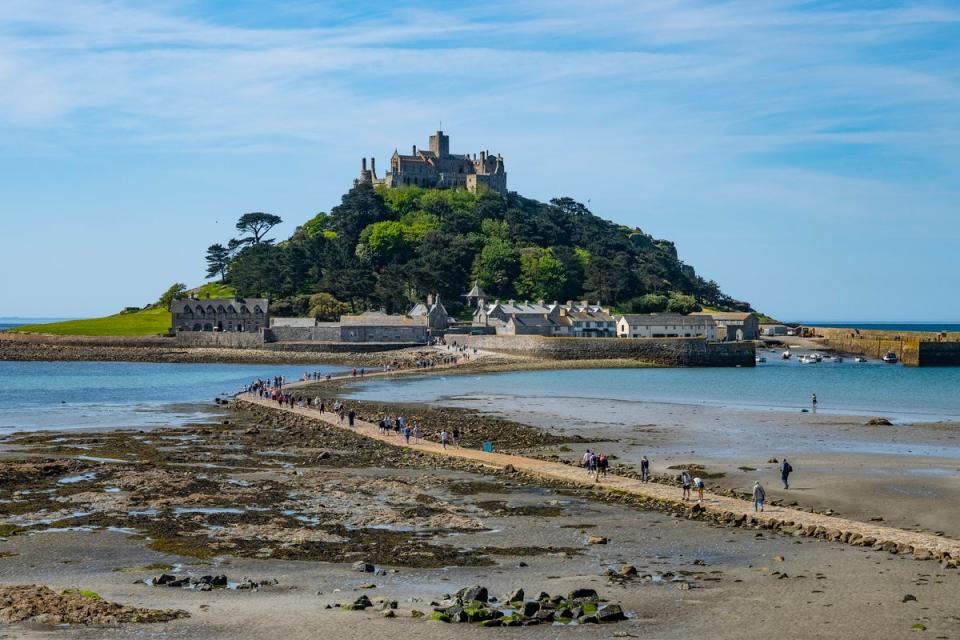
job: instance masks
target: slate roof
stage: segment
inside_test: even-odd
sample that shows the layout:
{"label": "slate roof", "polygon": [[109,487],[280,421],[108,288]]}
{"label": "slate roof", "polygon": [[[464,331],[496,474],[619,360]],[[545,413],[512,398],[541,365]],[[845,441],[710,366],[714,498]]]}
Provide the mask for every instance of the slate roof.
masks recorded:
{"label": "slate roof", "polygon": [[700,325],[707,324],[712,324],[712,319],[710,315],[702,314],[694,314],[688,315],[668,313],[655,313],[651,314],[625,314],[618,317],[618,323],[620,318],[624,318],[630,326]]}
{"label": "slate roof", "polygon": [[344,326],[404,326],[415,327],[419,326],[428,327],[428,322],[426,316],[412,317],[405,315],[387,314],[380,312],[367,312],[357,315],[342,315],[340,318],[340,324]]}
{"label": "slate roof", "polygon": [[187,298],[185,299],[174,300],[171,304],[171,312],[175,314],[183,314],[188,306],[192,310],[199,306],[205,309],[210,305],[215,309],[222,305],[225,309],[231,305],[238,313],[243,305],[253,314],[255,307],[259,306],[262,312],[267,313],[270,300],[261,298],[221,298],[197,299]]}

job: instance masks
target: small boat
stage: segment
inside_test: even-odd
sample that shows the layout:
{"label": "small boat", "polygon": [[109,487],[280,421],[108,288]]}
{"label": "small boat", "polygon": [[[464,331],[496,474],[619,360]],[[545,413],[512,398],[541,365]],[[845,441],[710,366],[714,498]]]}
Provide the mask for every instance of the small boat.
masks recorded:
{"label": "small boat", "polygon": [[758,363],[766,363],[767,361],[765,356],[756,356],[755,360],[757,364]]}
{"label": "small boat", "polygon": [[832,358],[831,356],[831,361],[837,363],[842,363],[844,360],[844,358],[840,356],[833,356]]}
{"label": "small boat", "polygon": [[815,352],[811,354],[810,354],[809,358],[812,358],[816,363],[822,362],[823,358],[824,357],[820,354]]}
{"label": "small boat", "polygon": [[890,364],[894,364],[898,362],[898,358],[896,354],[892,351],[888,351],[882,358],[883,362]]}
{"label": "small boat", "polygon": [[784,360],[789,360],[791,357],[791,353],[788,349],[787,351],[782,352],[781,357]]}
{"label": "small boat", "polygon": [[862,356],[857,356],[854,358],[854,362],[860,363],[864,363],[868,361],[867,360],[866,358]]}

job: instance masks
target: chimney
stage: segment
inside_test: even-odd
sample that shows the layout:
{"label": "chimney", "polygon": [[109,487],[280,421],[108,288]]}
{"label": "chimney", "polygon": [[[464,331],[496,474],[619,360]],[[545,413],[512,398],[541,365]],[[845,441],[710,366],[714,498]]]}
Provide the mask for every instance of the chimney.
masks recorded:
{"label": "chimney", "polygon": [[375,158],[371,157],[370,162],[371,167],[371,171],[375,174]]}
{"label": "chimney", "polygon": [[427,297],[427,306],[430,307],[432,306],[434,302],[434,298],[433,294],[428,294]]}
{"label": "chimney", "polygon": [[417,150],[416,145],[412,145],[412,155],[417,155]]}
{"label": "chimney", "polygon": [[543,306],[545,305],[545,301],[542,299],[541,299],[537,301],[537,304],[542,307]]}
{"label": "chimney", "polygon": [[366,171],[366,157],[362,158],[362,171]]}

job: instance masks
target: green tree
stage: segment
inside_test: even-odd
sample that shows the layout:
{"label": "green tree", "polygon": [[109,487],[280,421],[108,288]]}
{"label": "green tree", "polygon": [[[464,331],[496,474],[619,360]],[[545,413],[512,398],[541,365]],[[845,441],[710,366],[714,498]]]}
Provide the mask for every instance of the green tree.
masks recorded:
{"label": "green tree", "polygon": [[208,247],[206,256],[207,268],[206,277],[211,278],[219,275],[221,283],[227,282],[227,270],[229,266],[231,253],[229,249],[218,243]]}
{"label": "green tree", "polygon": [[659,294],[645,294],[645,295],[632,299],[628,305],[631,311],[638,313],[656,313],[666,311],[668,300],[667,296]]}
{"label": "green tree", "polygon": [[473,278],[489,293],[503,297],[507,297],[513,294],[513,283],[519,274],[520,266],[517,254],[509,242],[497,239],[493,239],[486,243],[475,259],[473,267]]}
{"label": "green tree", "polygon": [[230,272],[231,281],[238,295],[245,297],[280,297],[284,291],[285,274],[284,253],[283,249],[269,243],[260,243],[249,246],[237,254],[231,263]]}
{"label": "green tree", "polygon": [[305,223],[302,228],[306,235],[311,238],[329,231],[331,231],[330,226],[331,223],[330,216],[323,212],[319,212],[312,218]]}
{"label": "green tree", "polygon": [[282,219],[278,216],[272,214],[260,212],[245,213],[240,217],[236,225],[236,229],[248,237],[239,239],[241,243],[256,245],[260,243],[265,235],[275,226],[281,223]]}
{"label": "green tree", "polygon": [[160,297],[157,304],[165,309],[169,310],[174,300],[183,298],[183,295],[187,288],[185,284],[181,283],[175,283],[168,288]]}
{"label": "green tree", "polygon": [[338,321],[339,317],[349,311],[349,305],[339,300],[331,294],[326,292],[320,292],[309,297],[310,309],[309,314],[318,320],[325,321]]}
{"label": "green tree", "polygon": [[534,248],[522,250],[520,256],[520,274],[516,282],[516,291],[519,296],[534,300],[543,299],[558,299],[566,284],[566,271],[563,263],[554,256],[553,252],[549,249],[544,250]]}
{"label": "green tree", "polygon": [[669,299],[667,305],[667,311],[686,314],[699,310],[700,308],[694,296],[685,294],[678,292],[670,292]]}

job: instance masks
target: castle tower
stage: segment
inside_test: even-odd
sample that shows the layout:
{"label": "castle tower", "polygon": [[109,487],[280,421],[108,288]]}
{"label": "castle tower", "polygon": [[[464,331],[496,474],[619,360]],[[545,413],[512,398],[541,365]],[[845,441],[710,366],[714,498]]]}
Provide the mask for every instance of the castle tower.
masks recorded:
{"label": "castle tower", "polygon": [[449,136],[445,135],[442,130],[437,130],[435,134],[429,137],[429,143],[430,151],[434,153],[439,158],[446,158],[449,154]]}

